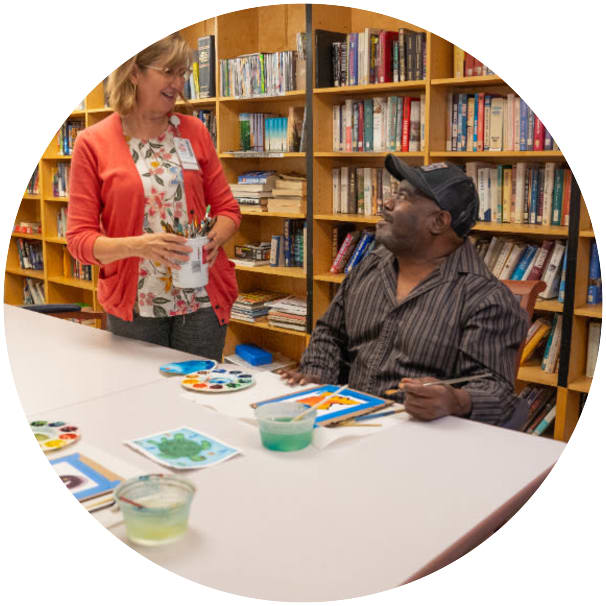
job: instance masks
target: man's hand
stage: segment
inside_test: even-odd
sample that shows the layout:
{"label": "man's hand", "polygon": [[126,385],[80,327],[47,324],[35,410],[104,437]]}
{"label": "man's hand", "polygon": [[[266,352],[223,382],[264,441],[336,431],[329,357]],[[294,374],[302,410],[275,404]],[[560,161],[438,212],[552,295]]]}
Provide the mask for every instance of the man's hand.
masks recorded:
{"label": "man's hand", "polygon": [[405,409],[413,417],[422,420],[430,420],[449,415],[464,416],[471,411],[471,396],[463,389],[456,389],[449,385],[422,386],[439,380],[432,377],[413,378],[403,378],[398,385],[399,389],[404,391],[406,395],[404,402]]}
{"label": "man's hand", "polygon": [[297,369],[281,369],[276,372],[290,385],[298,384],[300,385],[304,385],[308,383],[322,383],[321,378],[310,375],[306,375]]}

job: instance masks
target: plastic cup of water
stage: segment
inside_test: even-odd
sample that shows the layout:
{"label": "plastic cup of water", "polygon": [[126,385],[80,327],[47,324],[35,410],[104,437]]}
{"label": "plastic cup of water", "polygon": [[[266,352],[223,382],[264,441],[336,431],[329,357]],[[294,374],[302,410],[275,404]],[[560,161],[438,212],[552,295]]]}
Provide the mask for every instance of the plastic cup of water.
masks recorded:
{"label": "plastic cup of water", "polygon": [[117,487],[113,493],[123,515],[128,539],[136,544],[149,546],[170,543],[181,538],[187,532],[190,505],[196,489],[192,483],[175,475],[151,474],[130,479]]}
{"label": "plastic cup of water", "polygon": [[310,408],[298,402],[273,402],[255,408],[255,415],[259,426],[261,441],[264,447],[271,450],[286,451],[293,451],[303,449],[311,443],[317,410],[310,412],[297,422],[291,420]]}

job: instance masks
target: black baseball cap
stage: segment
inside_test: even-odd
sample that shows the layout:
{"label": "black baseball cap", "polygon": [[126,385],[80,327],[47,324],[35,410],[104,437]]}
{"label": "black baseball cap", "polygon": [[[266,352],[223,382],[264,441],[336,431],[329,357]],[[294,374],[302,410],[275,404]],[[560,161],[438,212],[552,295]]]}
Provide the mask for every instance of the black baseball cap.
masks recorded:
{"label": "black baseball cap", "polygon": [[406,180],[423,194],[436,202],[440,208],[449,212],[452,218],[451,226],[457,235],[463,238],[467,235],[475,223],[478,215],[479,201],[477,190],[472,179],[462,170],[457,166],[448,162],[442,162],[416,167],[410,166],[393,154],[388,154],[385,160],[385,168],[399,181]]}

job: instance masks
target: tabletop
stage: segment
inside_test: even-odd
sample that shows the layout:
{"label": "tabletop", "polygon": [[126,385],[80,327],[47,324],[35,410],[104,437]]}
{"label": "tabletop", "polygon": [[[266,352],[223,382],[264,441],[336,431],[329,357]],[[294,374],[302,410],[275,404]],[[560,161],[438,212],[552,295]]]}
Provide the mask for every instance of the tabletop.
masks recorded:
{"label": "tabletop", "polygon": [[[134,343],[116,348],[119,358],[125,349],[138,352],[137,366],[149,365],[148,381],[84,398],[65,396],[66,405],[53,409],[53,414],[80,427],[82,443],[145,472],[168,472],[164,468],[127,447],[123,442],[186,425],[239,448],[242,454],[211,468],[181,472],[196,485],[187,536],[173,545],[132,548],[165,568],[207,586],[250,597],[286,601],[324,601],[365,595],[391,588],[431,568],[433,562],[453,559],[463,538],[472,536],[497,514],[508,515],[502,508],[526,490],[525,499],[562,452],[564,443],[448,416],[430,423],[414,421],[405,414],[393,416],[383,428],[356,438],[349,433],[322,448],[311,446],[301,451],[286,453],[267,451],[261,445],[258,430],[246,414],[249,403],[290,390],[271,373],[258,373],[255,387],[230,394],[198,394],[184,391],[178,377],[157,377],[159,364],[178,359],[176,352],[159,348],[138,349]],[[69,334],[69,343],[93,348],[101,358],[110,358],[106,335],[96,333],[82,337],[70,335],[74,327],[62,324],[49,329],[52,335]],[[62,362],[57,354],[47,360],[49,377]],[[117,524],[110,531],[127,542],[123,525]],[[23,399],[27,414],[37,405],[32,399]],[[16,373],[17,382],[27,375]]]}

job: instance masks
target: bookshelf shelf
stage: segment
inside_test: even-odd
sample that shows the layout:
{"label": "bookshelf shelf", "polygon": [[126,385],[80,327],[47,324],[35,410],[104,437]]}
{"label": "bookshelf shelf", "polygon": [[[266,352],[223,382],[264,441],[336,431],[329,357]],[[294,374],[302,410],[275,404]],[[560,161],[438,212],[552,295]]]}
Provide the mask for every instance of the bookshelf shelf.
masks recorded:
{"label": "bookshelf shelf", "polygon": [[506,86],[506,84],[499,76],[493,75],[488,75],[484,76],[480,76],[457,78],[439,78],[431,80],[431,85],[437,87],[460,87],[490,85],[495,85]]}
{"label": "bookshelf shelf", "polygon": [[175,103],[176,108],[181,109],[185,108],[188,104],[194,107],[199,107],[214,106],[217,101],[217,97],[208,97],[204,98],[192,99],[185,101],[179,101]]}
{"label": "bookshelf shelf", "polygon": [[367,85],[360,85],[336,87],[318,88],[313,89],[314,95],[335,97],[367,94],[396,93],[401,91],[418,90],[424,90],[426,86],[426,81],[411,81],[382,83]]}
{"label": "bookshelf shelf", "polygon": [[342,283],[346,276],[346,275],[342,273],[338,274],[328,272],[325,273],[314,275],[314,280],[319,282],[323,282],[334,283],[338,284]]}
{"label": "bookshelf shelf", "polygon": [[592,383],[592,378],[583,376],[572,381],[569,381],[568,386],[569,390],[578,392],[583,393],[588,393]]}
{"label": "bookshelf shelf", "polygon": [[51,243],[58,244],[66,245],[67,243],[66,239],[64,237],[52,236],[48,236],[44,238],[46,241]]}
{"label": "bookshelf shelf", "polygon": [[222,152],[218,154],[220,159],[263,159],[268,158],[272,159],[281,158],[305,158],[306,154],[303,152],[254,152],[232,151],[228,151],[226,152]]}
{"label": "bookshelf shelf", "polygon": [[547,373],[542,370],[539,362],[527,364],[529,365],[520,366],[518,374],[517,380],[550,386],[557,387],[557,373]]}
{"label": "bookshelf shelf", "polygon": [[473,226],[473,231],[482,232],[538,236],[542,236],[556,238],[567,238],[569,230],[567,226],[536,225],[528,224],[506,223],[478,222]]}
{"label": "bookshelf shelf", "polygon": [[95,108],[87,109],[86,113],[96,115],[96,114],[100,115],[113,113],[112,109],[108,107],[104,107],[100,108]]}
{"label": "bookshelf shelf", "polygon": [[563,311],[563,303],[558,302],[557,299],[545,300],[537,299],[535,306],[535,310],[562,313]]}
{"label": "bookshelf shelf", "polygon": [[241,215],[248,217],[248,216],[255,217],[275,217],[282,218],[301,219],[305,218],[305,214],[303,213],[272,212],[267,212],[249,211],[241,209]]}
{"label": "bookshelf shelf", "polygon": [[349,222],[354,223],[375,224],[382,220],[381,216],[350,214],[314,214],[314,220],[324,221]]}
{"label": "bookshelf shelf", "polygon": [[17,232],[12,232],[11,237],[17,238],[21,238],[35,240],[43,240],[43,236],[40,234],[33,234]]}
{"label": "bookshelf shelf", "polygon": [[512,151],[490,151],[478,152],[460,151],[456,152],[444,151],[431,151],[430,156],[434,158],[493,158],[516,159],[522,160],[526,159],[545,160],[552,160],[563,159],[563,155],[561,151],[522,151],[518,152]]}
{"label": "bookshelf shelf", "polygon": [[256,273],[261,274],[299,279],[306,279],[306,274],[303,268],[297,267],[283,267],[279,266],[275,267],[266,265],[265,266],[249,267],[236,264],[235,269],[238,271]]}
{"label": "bookshelf shelf", "polygon": [[66,203],[70,202],[68,197],[58,197],[48,196],[50,197],[45,197],[44,200],[46,202],[59,202]]}
{"label": "bookshelf shelf", "polygon": [[595,238],[595,234],[593,229],[589,229],[585,230],[581,230],[578,235],[582,238],[587,238],[591,239]]}
{"label": "bookshelf shelf", "polygon": [[576,317],[577,316],[598,319],[602,318],[602,304],[597,304],[595,305],[586,305],[575,307],[574,313]]}
{"label": "bookshelf shelf", "polygon": [[[314,152],[314,157],[319,158],[378,158],[383,159],[387,152]],[[425,156],[424,152],[389,152],[396,156],[406,158],[418,158],[423,159]]]}
{"label": "bookshelf shelf", "polygon": [[23,195],[22,199],[25,200],[40,201],[41,198],[40,194],[29,194],[27,193]]}
{"label": "bookshelf shelf", "polygon": [[231,318],[230,323],[247,326],[251,327],[270,331],[292,336],[300,338],[304,338],[307,336],[305,332],[301,331],[290,330],[270,325],[267,320],[260,320],[253,323],[242,320]]}
{"label": "bookshelf shelf", "polygon": [[23,269],[17,266],[6,266],[6,272],[12,274],[21,276],[34,278],[42,280],[44,279],[44,272],[40,270],[29,270]]}
{"label": "bookshelf shelf", "polygon": [[287,101],[295,101],[299,100],[304,102],[306,94],[305,90],[296,90],[287,92],[281,95],[276,95],[272,96],[266,95],[262,95],[246,97],[219,97],[218,100],[221,103],[240,103],[261,102],[265,103],[268,102],[289,100]]}
{"label": "bookshelf shelf", "polygon": [[59,160],[66,161],[71,160],[71,155],[64,155],[57,153],[51,153],[44,155],[43,158],[49,160]]}
{"label": "bookshelf shelf", "polygon": [[48,276],[48,281],[53,283],[80,289],[87,290],[94,290],[95,286],[93,281],[84,280],[80,280],[61,276]]}

